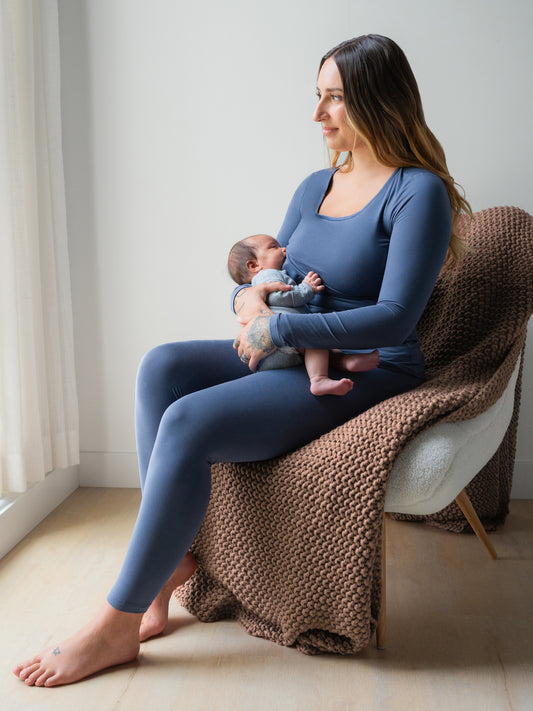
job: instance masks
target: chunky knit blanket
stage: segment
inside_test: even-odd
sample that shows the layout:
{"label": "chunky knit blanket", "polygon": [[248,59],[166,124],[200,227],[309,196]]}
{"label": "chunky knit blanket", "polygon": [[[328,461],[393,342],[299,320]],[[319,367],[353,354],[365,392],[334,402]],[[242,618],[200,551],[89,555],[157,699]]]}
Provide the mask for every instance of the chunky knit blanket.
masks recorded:
{"label": "chunky knit blanket", "polygon": [[[205,622],[235,617],[248,632],[310,654],[329,652],[353,654],[367,646],[375,629],[380,605],[382,519],[387,481],[398,454],[418,433],[439,422],[469,420],[488,408],[501,396],[524,347],[528,319],[533,310],[533,217],[516,208],[495,208],[478,212],[463,228],[468,251],[460,267],[440,277],[418,328],[427,361],[427,381],[414,390],[385,401],[298,450],[272,461],[243,464],[220,464],[213,467],[213,489],[207,515],[192,549],[199,562],[197,574],[175,593],[181,604]],[[513,420],[498,452],[467,488],[482,523],[490,529],[502,525],[507,513],[514,457],[520,386],[519,380]],[[423,518],[428,522],[457,532],[465,529],[464,518],[454,503],[437,515]]]}

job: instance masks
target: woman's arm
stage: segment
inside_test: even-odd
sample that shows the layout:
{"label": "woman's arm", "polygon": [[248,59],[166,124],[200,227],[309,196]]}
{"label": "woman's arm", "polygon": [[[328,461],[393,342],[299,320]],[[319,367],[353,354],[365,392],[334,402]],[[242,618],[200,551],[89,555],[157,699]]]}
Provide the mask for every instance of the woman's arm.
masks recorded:
{"label": "woman's arm", "polygon": [[233,308],[239,322],[243,326],[260,314],[269,316],[273,314],[266,303],[270,293],[278,291],[287,291],[291,289],[291,286],[279,281],[260,284],[253,286],[246,285],[234,291]]}
{"label": "woman's arm", "polygon": [[252,372],[256,372],[259,362],[277,349],[273,343],[270,335],[269,324],[271,312],[263,314],[260,314],[246,324],[241,330],[234,342],[233,347],[238,350],[239,357],[243,362],[247,364]]}
{"label": "woman's arm", "polygon": [[445,186],[439,178],[429,175],[401,205],[393,216],[393,223],[387,260],[378,299],[376,304],[348,310],[328,313],[300,314],[277,314],[271,317],[269,323],[271,337],[274,345],[300,348],[363,349],[399,345],[412,333],[428,301],[441,268],[448,246],[451,229],[451,210]]}
{"label": "woman's arm", "polygon": [[[260,361],[276,349],[271,339],[269,326],[271,311],[267,307],[246,324],[234,342],[234,346],[238,351],[242,361],[248,363],[251,370],[255,371]],[[282,291],[277,289],[269,296],[269,303],[274,306],[295,307],[308,303],[316,293],[324,289],[319,276],[313,272],[309,272],[302,283],[298,285],[294,284],[288,285],[283,282],[260,282],[256,285],[269,284],[289,286],[290,291]],[[254,279],[254,284],[258,280],[271,278],[280,273],[274,270],[262,270]]]}
{"label": "woman's arm", "polygon": [[305,193],[309,180],[311,176],[309,176],[297,188],[289,204],[285,217],[276,239],[282,247],[286,247],[291,236],[297,227],[302,217],[301,207],[302,199]]}

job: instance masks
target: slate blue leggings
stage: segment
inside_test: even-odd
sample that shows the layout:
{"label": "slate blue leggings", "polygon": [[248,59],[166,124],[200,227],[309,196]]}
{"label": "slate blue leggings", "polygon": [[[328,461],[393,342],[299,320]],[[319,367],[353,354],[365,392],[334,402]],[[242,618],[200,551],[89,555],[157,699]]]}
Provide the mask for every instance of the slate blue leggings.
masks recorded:
{"label": "slate blue leggings", "polygon": [[[355,382],[353,390],[345,396],[313,396],[310,392],[308,375],[303,367],[264,371],[252,374],[240,361],[230,341],[195,341],[165,344],[150,351],[141,362],[136,385],[136,431],[142,493],[142,503],[122,569],[107,601],[117,610],[141,614],[148,608],[190,547],[201,525],[209,502],[212,464],[216,462],[265,460],[297,448],[328,431],[378,402],[417,386],[421,379],[383,366],[371,371],[349,375]],[[332,377],[342,377],[333,370]]]}

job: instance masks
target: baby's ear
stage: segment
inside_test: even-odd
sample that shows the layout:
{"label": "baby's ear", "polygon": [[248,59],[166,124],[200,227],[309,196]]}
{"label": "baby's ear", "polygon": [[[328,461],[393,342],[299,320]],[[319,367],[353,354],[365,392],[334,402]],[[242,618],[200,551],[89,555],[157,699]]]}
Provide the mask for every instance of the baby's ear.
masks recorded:
{"label": "baby's ear", "polygon": [[262,269],[256,259],[249,259],[246,263],[246,267],[249,273],[254,274],[254,275]]}

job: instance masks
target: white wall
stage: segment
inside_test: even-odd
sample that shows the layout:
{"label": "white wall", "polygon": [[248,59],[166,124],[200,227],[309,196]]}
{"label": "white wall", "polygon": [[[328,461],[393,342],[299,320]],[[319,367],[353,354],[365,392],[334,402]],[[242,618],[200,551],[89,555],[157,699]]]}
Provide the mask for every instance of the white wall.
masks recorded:
{"label": "white wall", "polygon": [[[325,165],[320,128],[311,121],[318,61],[324,52],[343,39],[367,32],[387,33],[404,48],[419,81],[428,121],[446,148],[451,172],[465,188],[474,209],[513,203],[533,213],[531,117],[533,113],[530,79],[533,67],[530,35],[533,19],[531,0],[444,0],[436,4],[425,0],[327,0],[226,0],[60,0],[65,163],[79,391],[81,411],[82,485],[136,485],[133,409],[134,380],[138,362],[144,351],[161,342],[199,337],[233,337],[236,326],[227,306],[231,283],[225,272],[226,251],[240,236],[259,231],[276,233],[293,190],[306,174]],[[521,480],[533,481],[532,403],[533,349],[530,337],[518,450]]]}

